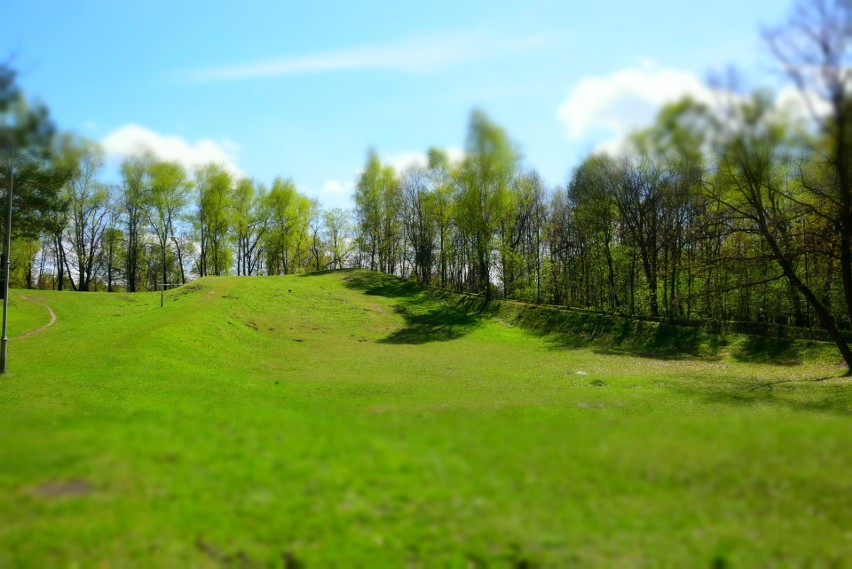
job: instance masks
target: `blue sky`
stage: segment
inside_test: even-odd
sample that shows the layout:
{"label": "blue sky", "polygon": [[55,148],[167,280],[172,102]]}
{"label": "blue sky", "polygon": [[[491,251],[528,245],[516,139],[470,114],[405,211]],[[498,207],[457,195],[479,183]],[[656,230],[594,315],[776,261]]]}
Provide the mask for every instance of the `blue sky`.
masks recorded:
{"label": "blue sky", "polygon": [[1,59],[11,59],[27,94],[45,100],[60,127],[103,142],[113,161],[145,144],[164,157],[191,164],[206,160],[221,161],[245,175],[267,184],[276,176],[292,177],[303,192],[319,199],[326,207],[349,206],[352,186],[371,146],[398,168],[417,160],[430,146],[463,149],[470,111],[478,107],[505,128],[522,153],[526,165],[537,169],[551,186],[563,182],[584,154],[616,143],[629,129],[646,123],[660,105],[683,94],[707,96],[703,81],[709,72],[734,65],[759,86],[773,81],[772,59],[761,39],[760,28],[785,21],[791,3],[775,0],[696,2],[648,0],[644,2],[320,2],[157,2],[0,0]]}

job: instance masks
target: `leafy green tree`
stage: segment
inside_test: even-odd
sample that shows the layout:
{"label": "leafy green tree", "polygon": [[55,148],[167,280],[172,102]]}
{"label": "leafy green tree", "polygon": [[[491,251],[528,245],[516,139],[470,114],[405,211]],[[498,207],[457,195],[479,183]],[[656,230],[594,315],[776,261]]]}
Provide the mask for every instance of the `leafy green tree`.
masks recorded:
{"label": "leafy green tree", "polygon": [[290,179],[276,178],[264,199],[269,221],[265,239],[266,243],[267,270],[269,274],[287,274],[298,271],[309,258],[308,222],[312,208],[310,200],[298,192],[294,182]]}
{"label": "leafy green tree", "polygon": [[[29,101],[17,84],[15,71],[7,65],[0,63],[0,188],[3,201],[0,213],[5,221],[10,204],[13,212],[12,237],[18,236],[29,239],[36,239],[42,232],[51,230],[66,207],[59,192],[69,173],[51,159],[55,132],[55,127],[47,108],[42,103]],[[1,223],[0,228],[3,243],[7,242],[6,223]],[[3,267],[8,252],[4,248]],[[11,191],[12,204],[7,198]],[[0,291],[6,290],[0,285]]]}
{"label": "leafy green tree", "polygon": [[[92,282],[98,273],[104,234],[108,226],[110,213],[108,188],[97,179],[103,164],[103,155],[99,147],[89,141],[75,140],[67,140],[62,149],[62,160],[66,162],[71,173],[70,178],[63,188],[63,193],[69,206],[68,224],[65,229],[65,242],[69,245],[74,268],[68,275],[74,289],[81,291],[89,291]],[[76,285],[72,275],[76,273],[77,277]],[[69,257],[64,255],[65,261]]]}
{"label": "leafy green tree", "polygon": [[[852,5],[846,0],[797,0],[787,24],[766,31],[766,38],[776,57],[800,91],[820,128],[823,136],[812,159],[820,165],[809,172],[802,182],[809,196],[802,202],[814,216],[830,219],[828,229],[836,236],[839,275],[842,284],[847,318],[852,323],[852,70],[852,42],[850,38],[850,23],[852,19]],[[824,116],[817,108],[826,102],[830,110]]]}
{"label": "leafy green tree", "polygon": [[35,281],[33,275],[35,268],[37,256],[41,248],[40,240],[34,239],[18,238],[13,242],[11,258],[10,275],[10,285],[17,287],[24,287],[29,289],[34,287]]}
{"label": "leafy green tree", "polygon": [[232,218],[231,225],[236,241],[237,256],[236,261],[238,275],[255,275],[261,267],[264,255],[266,233],[268,229],[269,217],[266,201],[262,188],[258,189],[253,181],[248,179],[242,179],[237,182],[232,199]]}
{"label": "leafy green tree", "polygon": [[200,250],[198,262],[198,270],[199,276],[226,274],[233,260],[228,238],[232,220],[233,180],[231,174],[220,165],[210,164],[197,169],[195,175],[195,183],[197,202],[197,224]]}
{"label": "leafy green tree", "polygon": [[447,287],[448,255],[448,250],[454,215],[453,183],[452,166],[446,152],[437,148],[430,148],[428,152],[428,173],[432,190],[429,210],[434,224],[437,238],[438,258],[440,281],[441,288]]}
{"label": "leafy green tree", "polygon": [[127,158],[121,165],[121,173],[122,181],[120,197],[117,201],[124,227],[124,251],[126,291],[135,292],[140,285],[141,277],[140,267],[144,252],[144,231],[148,215],[146,197],[147,186],[149,182],[149,168],[154,159],[151,155]]}
{"label": "leafy green tree", "polygon": [[467,155],[463,161],[457,174],[458,193],[456,201],[456,217],[459,229],[467,238],[472,248],[474,282],[476,291],[484,292],[486,299],[492,298],[491,273],[491,259],[498,222],[505,209],[508,197],[508,190],[514,176],[517,157],[504,130],[491,122],[483,113],[477,111],[472,114],[467,143]]}
{"label": "leafy green tree", "polygon": [[340,208],[335,208],[323,212],[322,216],[325,234],[325,240],[330,256],[329,266],[333,268],[341,269],[345,267],[348,261],[348,257],[352,250],[354,241],[351,236],[352,229],[351,216],[347,210]]}
{"label": "leafy green tree", "polygon": [[323,217],[320,202],[315,199],[310,199],[307,217],[307,225],[309,241],[309,248],[312,265],[314,270],[318,271],[329,265],[328,253],[323,236]]}
{"label": "leafy green tree", "polygon": [[143,210],[149,228],[156,237],[159,255],[161,280],[158,284],[170,282],[168,278],[170,245],[174,244],[181,283],[186,281],[181,255],[180,243],[176,234],[176,228],[179,220],[189,202],[189,193],[192,185],[188,180],[184,169],[178,162],[156,161],[147,165],[147,185],[142,196]]}
{"label": "leafy green tree", "polygon": [[434,197],[430,190],[428,172],[419,166],[412,166],[403,173],[400,184],[402,195],[402,215],[404,230],[413,253],[413,271],[418,282],[427,283],[431,280],[435,242],[434,216],[432,212]]}
{"label": "leafy green tree", "polygon": [[796,141],[785,124],[772,118],[770,103],[764,98],[757,97],[735,109],[738,120],[721,152],[714,187],[716,199],[732,212],[741,222],[741,231],[753,232],[760,236],[772,257],[791,286],[806,298],[822,327],[833,340],[849,368],[848,374],[852,373],[852,351],[837,327],[829,310],[807,282],[801,278],[796,261],[800,252],[801,240],[794,239],[796,222],[802,215],[804,200],[798,196],[794,185]]}
{"label": "leafy green tree", "polygon": [[368,154],[367,162],[359,178],[354,197],[358,235],[359,249],[361,253],[369,256],[369,268],[376,271],[379,267],[379,253],[382,236],[382,188],[386,170],[383,166],[375,150],[371,149]]}
{"label": "leafy green tree", "polygon": [[[542,294],[541,290],[543,251],[543,234],[547,216],[545,201],[546,193],[544,182],[536,171],[530,170],[516,177],[514,186],[516,219],[513,225],[514,231],[512,239],[515,254],[520,263],[517,278],[514,283],[518,290],[516,298],[541,302]],[[521,291],[522,285],[525,291]]]}
{"label": "leafy green tree", "polygon": [[613,196],[606,190],[610,187],[607,177],[613,168],[612,160],[605,156],[591,156],[575,169],[568,187],[568,196],[573,207],[573,217],[579,229],[592,242],[591,246],[604,268],[605,281],[600,286],[606,291],[603,295],[608,309],[619,312],[621,306],[615,250],[616,246],[616,234],[618,227],[618,212]]}
{"label": "leafy green tree", "polygon": [[113,214],[104,235],[104,245],[102,249],[103,265],[105,268],[103,272],[107,285],[107,292],[113,292],[115,289],[115,284],[120,274],[123,259],[122,256],[124,248],[124,234],[120,227],[116,223],[117,219],[116,210],[113,210]]}

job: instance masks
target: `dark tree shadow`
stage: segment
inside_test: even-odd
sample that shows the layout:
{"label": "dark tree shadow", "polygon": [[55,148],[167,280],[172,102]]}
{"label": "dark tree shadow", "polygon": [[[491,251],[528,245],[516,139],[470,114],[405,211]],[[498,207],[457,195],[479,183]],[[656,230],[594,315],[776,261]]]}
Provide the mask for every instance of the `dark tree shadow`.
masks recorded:
{"label": "dark tree shadow", "polygon": [[838,379],[842,375],[839,371],[837,375],[808,380],[785,379],[770,381],[762,380],[750,382],[741,382],[709,381],[705,378],[699,383],[671,386],[674,390],[695,398],[702,399],[707,403],[747,407],[759,405],[767,405],[784,407],[799,411],[825,413],[852,417],[852,393],[847,382],[835,382],[829,380]]}
{"label": "dark tree shadow", "polygon": [[[395,303],[393,310],[404,318],[405,326],[383,338],[378,342],[392,344],[419,344],[431,342],[449,341],[463,337],[479,325],[479,318],[463,306],[456,306],[446,302],[441,291],[435,291],[384,273],[359,270],[344,270],[345,274],[343,281],[345,287],[362,292],[367,295],[384,297],[394,299]],[[309,273],[315,275],[324,273]]]}
{"label": "dark tree shadow", "polygon": [[424,292],[423,288],[410,281],[381,273],[373,272],[358,271],[346,275],[344,279],[344,285],[348,288],[362,291],[366,294],[391,298],[403,298],[415,301],[420,294]]}
{"label": "dark tree shadow", "polygon": [[784,366],[800,365],[810,351],[819,349],[816,342],[789,337],[775,337],[739,334],[732,340],[732,335],[711,326],[689,325],[567,308],[507,301],[486,302],[482,297],[426,287],[380,272],[357,269],[344,269],[306,273],[300,276],[309,277],[335,273],[343,274],[344,287],[371,295],[394,299],[397,313],[403,316],[407,326],[380,341],[387,343],[417,343],[452,340],[463,336],[475,328],[483,318],[497,318],[540,337],[554,349],[588,348],[602,355],[615,354],[662,360],[693,359],[716,361],[729,352],[736,361]]}
{"label": "dark tree shadow", "polygon": [[698,327],[685,327],[662,323],[629,320],[624,319],[613,333],[609,335],[609,341],[598,345],[592,349],[596,352],[603,354],[624,354],[646,358],[668,360],[691,358],[691,359],[716,360],[721,358],[720,352],[727,344],[724,338],[717,334],[710,334]]}
{"label": "dark tree shadow", "polygon": [[462,337],[472,331],[478,324],[477,318],[461,310],[446,306],[427,309],[418,313],[412,312],[410,307],[399,305],[394,310],[405,318],[405,327],[380,340],[380,343],[399,344],[420,344],[429,342],[454,340]]}
{"label": "dark tree shadow", "polygon": [[738,361],[753,363],[763,363],[792,366],[800,364],[804,348],[802,341],[795,341],[790,339],[753,336],[749,336],[744,342],[733,351],[733,357]]}
{"label": "dark tree shadow", "polygon": [[714,360],[721,357],[721,351],[727,344],[724,336],[708,332],[700,327],[687,327],[661,322],[627,318],[615,315],[553,307],[529,305],[519,308],[513,308],[512,322],[531,333],[542,337],[554,349],[588,348],[600,354],[612,354],[629,355],[654,359],[674,359],[695,358]]}

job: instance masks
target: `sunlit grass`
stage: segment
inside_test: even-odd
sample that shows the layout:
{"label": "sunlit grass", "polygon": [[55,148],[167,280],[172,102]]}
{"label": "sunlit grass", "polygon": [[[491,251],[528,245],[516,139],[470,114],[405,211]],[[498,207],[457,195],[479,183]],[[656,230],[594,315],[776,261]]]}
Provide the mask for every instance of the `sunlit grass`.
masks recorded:
{"label": "sunlit grass", "polygon": [[[173,566],[478,566],[689,566],[842,565],[852,554],[850,385],[832,359],[818,349],[782,366],[736,357],[739,337],[708,360],[628,350],[608,355],[600,344],[568,349],[565,336],[522,327],[506,315],[470,312],[391,277],[360,271],[273,278],[206,278],[167,294],[166,307],[159,310],[159,295],[35,293],[56,310],[58,323],[36,335],[10,343],[10,373],[0,384],[0,566],[98,565]],[[15,325],[40,326],[49,317],[35,311]]]}

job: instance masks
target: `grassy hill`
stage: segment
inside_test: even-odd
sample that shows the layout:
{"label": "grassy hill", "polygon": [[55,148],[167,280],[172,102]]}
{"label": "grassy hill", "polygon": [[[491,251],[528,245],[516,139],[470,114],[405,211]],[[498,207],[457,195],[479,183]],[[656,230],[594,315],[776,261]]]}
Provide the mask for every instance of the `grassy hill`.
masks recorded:
{"label": "grassy hill", "polygon": [[652,332],[647,342],[626,330],[621,339],[546,322],[555,317],[506,303],[483,307],[468,299],[436,294],[378,273],[346,271],[298,276],[259,278],[205,278],[167,293],[165,308],[159,309],[159,294],[25,292],[54,308],[57,323],[27,338],[21,334],[48,323],[47,309],[16,296],[11,313],[9,374],[0,380],[0,566],[392,567],[563,566],[843,566],[852,556],[852,388],[829,349],[813,343],[786,343],[778,364],[752,339],[730,336],[720,343],[705,335],[684,344],[677,331]]}

